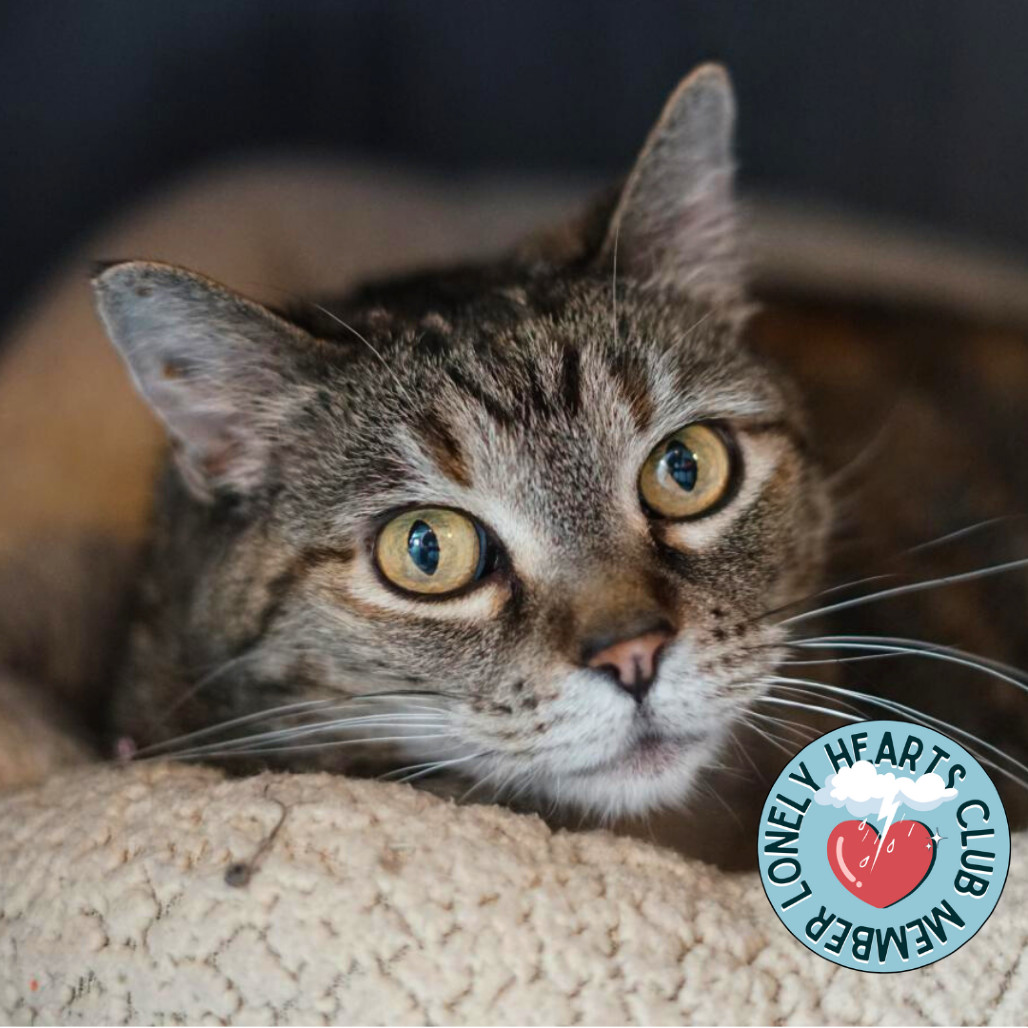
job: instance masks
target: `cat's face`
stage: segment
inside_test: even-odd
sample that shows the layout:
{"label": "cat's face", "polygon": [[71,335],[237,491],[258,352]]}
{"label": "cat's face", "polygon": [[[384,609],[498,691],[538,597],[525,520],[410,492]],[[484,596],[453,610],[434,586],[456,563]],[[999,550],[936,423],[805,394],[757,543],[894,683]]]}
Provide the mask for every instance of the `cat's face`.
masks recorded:
{"label": "cat's face", "polygon": [[[827,518],[825,493],[804,445],[802,418],[790,389],[742,345],[740,307],[720,220],[666,204],[677,227],[694,233],[669,255],[646,196],[648,164],[661,155],[661,132],[708,136],[728,86],[707,71],[672,104],[627,187],[608,244],[591,264],[517,263],[373,291],[322,311],[306,331],[195,276],[159,265],[118,265],[98,277],[102,314],[145,394],[170,426],[183,488],[171,487],[153,569],[150,614],[136,630],[135,731],[168,736],[277,702],[411,690],[423,693],[377,704],[361,727],[313,737],[322,766],[449,764],[468,778],[605,813],[639,811],[682,799],[780,657],[778,631],[764,614],[810,590],[820,568]],[[176,704],[197,683],[181,669],[235,659],[218,679]],[[706,166],[688,205],[719,203],[717,169]],[[701,244],[708,258],[681,289],[684,254]],[[176,717],[141,716],[139,704],[175,706]],[[391,740],[357,747],[324,743],[371,736]]]}
{"label": "cat's face", "polygon": [[[609,810],[635,809],[682,797],[694,772],[708,762],[732,720],[773,666],[775,631],[760,615],[809,589],[820,554],[822,508],[819,487],[803,456],[800,420],[767,371],[739,346],[733,329],[689,304],[660,302],[642,290],[619,288],[617,334],[611,320],[611,283],[590,276],[538,301],[530,286],[494,293],[449,321],[432,315],[422,324],[347,316],[390,366],[387,375],[371,353],[320,380],[330,398],[307,403],[293,421],[287,475],[265,521],[297,551],[314,555],[283,603],[271,634],[285,654],[302,647],[308,681],[347,693],[404,684],[447,692],[447,737],[404,746],[406,763],[470,756],[462,770],[526,786],[543,795]],[[656,658],[656,674],[616,674],[597,660],[617,642],[637,640],[640,662]],[[665,473],[670,440],[678,435],[702,454],[686,490]]]}

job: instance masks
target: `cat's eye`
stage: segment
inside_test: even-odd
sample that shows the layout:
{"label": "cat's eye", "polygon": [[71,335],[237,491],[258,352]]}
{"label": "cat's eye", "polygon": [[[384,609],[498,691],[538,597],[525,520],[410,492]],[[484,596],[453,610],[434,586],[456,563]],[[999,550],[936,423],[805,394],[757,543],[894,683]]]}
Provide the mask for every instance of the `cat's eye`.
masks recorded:
{"label": "cat's eye", "polygon": [[658,516],[670,519],[687,519],[711,512],[727,495],[733,472],[732,452],[724,434],[713,426],[697,423],[685,427],[663,441],[651,452],[640,473],[639,488],[646,506]]}
{"label": "cat's eye", "polygon": [[487,567],[488,545],[485,533],[481,526],[465,514],[447,508],[420,508],[406,511],[392,518],[380,531],[375,544],[375,559],[383,576],[396,587],[409,592],[439,596],[457,591],[481,577]]}

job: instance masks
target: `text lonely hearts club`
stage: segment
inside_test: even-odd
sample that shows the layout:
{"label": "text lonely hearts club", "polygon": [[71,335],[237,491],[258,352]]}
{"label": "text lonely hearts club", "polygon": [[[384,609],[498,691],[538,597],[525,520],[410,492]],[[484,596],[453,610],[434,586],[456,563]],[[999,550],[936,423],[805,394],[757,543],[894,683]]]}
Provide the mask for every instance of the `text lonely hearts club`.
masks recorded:
{"label": "text lonely hearts club", "polygon": [[917,725],[893,721],[870,721],[847,725],[811,743],[789,762],[774,784],[763,809],[758,846],[761,876],[770,902],[787,928],[804,946],[834,962],[863,971],[892,972],[923,966],[950,954],[975,935],[997,904],[1009,867],[1010,839],[1006,816],[994,785],[976,758],[944,735]]}

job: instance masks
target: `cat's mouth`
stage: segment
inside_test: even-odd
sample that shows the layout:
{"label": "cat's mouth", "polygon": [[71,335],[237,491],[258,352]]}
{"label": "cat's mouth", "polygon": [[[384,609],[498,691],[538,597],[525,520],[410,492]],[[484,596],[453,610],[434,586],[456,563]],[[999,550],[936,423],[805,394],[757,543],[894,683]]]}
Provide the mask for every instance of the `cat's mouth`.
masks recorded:
{"label": "cat's mouth", "polygon": [[578,771],[578,775],[608,774],[613,772],[646,777],[655,777],[667,773],[681,762],[683,753],[703,740],[706,736],[701,733],[684,733],[676,734],[660,732],[648,727],[616,755]]}
{"label": "cat's mouth", "polygon": [[682,750],[688,743],[689,737],[664,735],[653,733],[646,733],[621,758],[619,762],[625,770],[645,775],[658,774],[668,771],[676,763]]}

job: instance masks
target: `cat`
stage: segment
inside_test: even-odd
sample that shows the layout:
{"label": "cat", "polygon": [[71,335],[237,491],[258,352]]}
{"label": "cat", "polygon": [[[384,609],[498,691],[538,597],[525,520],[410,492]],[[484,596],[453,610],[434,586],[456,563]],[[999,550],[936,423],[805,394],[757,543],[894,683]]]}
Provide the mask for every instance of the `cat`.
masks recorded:
{"label": "cat", "polygon": [[[268,714],[237,753],[287,765],[376,772],[406,765],[459,768],[469,778],[528,781],[538,803],[565,802],[605,816],[639,812],[681,798],[722,746],[735,712],[754,698],[782,655],[782,632],[764,613],[813,589],[829,524],[829,503],[791,386],[741,345],[739,328],[746,315],[731,208],[731,93],[722,71],[703,68],[672,97],[594,248],[556,263],[539,243],[531,255],[368,287],[336,302],[277,315],[182,269],[141,262],[114,264],[94,278],[99,314],[141,392],[167,427],[174,457],[158,488],[154,533],[116,709],[119,729],[143,747],[232,719],[325,699],[369,743],[335,741],[305,724],[266,753],[249,752],[296,720]],[[371,693],[390,701],[341,706],[339,700]]]}
{"label": "cat", "polygon": [[[820,607],[846,607],[817,593],[839,577],[838,506],[832,486],[832,438],[805,409],[845,404],[843,384],[803,382],[840,345],[832,313],[786,300],[761,316],[747,290],[733,189],[734,96],[724,69],[707,64],[676,88],[624,183],[577,220],[537,235],[502,258],[369,283],[343,296],[271,309],[184,268],[148,261],[117,262],[98,269],[93,283],[100,317],[136,386],[168,434],[168,458],[155,480],[151,529],[128,616],[126,637],[111,645],[121,664],[111,710],[112,733],[139,755],[215,760],[235,770],[314,769],[415,780],[552,813],[628,823],[700,798],[749,725],[748,758],[759,770],[827,709],[847,710],[795,662],[843,656],[893,656],[914,620],[892,626],[885,636],[809,636],[795,648],[797,628]],[[1023,709],[998,690],[1002,728],[988,737],[1008,754],[1023,741]],[[872,510],[931,535],[932,519],[886,506],[885,494],[870,500]],[[751,778],[720,783],[735,813],[759,794]],[[1004,615],[1023,625],[1024,597],[1016,594]]]}

